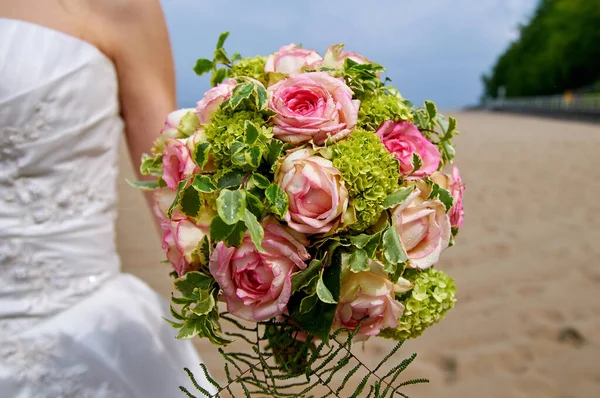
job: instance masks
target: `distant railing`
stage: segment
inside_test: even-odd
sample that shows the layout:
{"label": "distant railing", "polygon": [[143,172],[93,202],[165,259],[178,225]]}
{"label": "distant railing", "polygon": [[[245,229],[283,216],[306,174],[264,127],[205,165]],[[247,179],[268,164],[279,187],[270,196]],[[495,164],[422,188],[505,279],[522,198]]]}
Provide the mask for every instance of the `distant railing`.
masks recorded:
{"label": "distant railing", "polygon": [[542,112],[558,112],[600,115],[600,93],[578,93],[576,94],[568,93],[561,95],[513,98],[486,99],[483,103],[484,107],[491,110],[537,111]]}

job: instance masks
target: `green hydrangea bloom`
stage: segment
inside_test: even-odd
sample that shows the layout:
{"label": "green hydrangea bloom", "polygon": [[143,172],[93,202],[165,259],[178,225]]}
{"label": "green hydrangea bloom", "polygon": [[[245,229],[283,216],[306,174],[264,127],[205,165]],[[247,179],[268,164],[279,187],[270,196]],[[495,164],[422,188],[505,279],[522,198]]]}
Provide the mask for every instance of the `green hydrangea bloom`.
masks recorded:
{"label": "green hydrangea bloom", "polygon": [[357,222],[351,225],[350,228],[358,231],[363,230],[377,222],[383,210],[382,203],[387,196],[398,189],[400,176],[398,163],[394,156],[389,153],[378,137],[374,133],[356,129],[347,139],[332,145],[333,165],[340,170],[351,198],[351,202],[356,212]]}
{"label": "green hydrangea bloom", "polygon": [[243,58],[233,65],[232,70],[232,77],[241,77],[245,76],[253,78],[259,81],[266,86],[267,84],[267,76],[264,70],[267,57],[261,56],[257,56],[253,57]]}
{"label": "green hydrangea bloom", "polygon": [[211,144],[210,154],[214,157],[217,167],[222,168],[230,167],[232,165],[231,160],[231,146],[235,141],[245,142],[245,132],[244,127],[246,121],[251,121],[257,126],[263,126],[265,123],[262,113],[256,111],[244,110],[233,112],[219,108],[211,117],[211,122],[205,128],[207,139]]}
{"label": "green hydrangea bloom", "polygon": [[399,97],[389,94],[379,89],[374,95],[370,96],[362,101],[360,107],[358,114],[358,126],[368,131],[376,131],[383,122],[388,120],[401,121],[412,120],[410,110]]}
{"label": "green hydrangea bloom", "polygon": [[450,309],[454,307],[456,287],[453,281],[446,273],[432,268],[421,271],[408,269],[403,277],[411,281],[414,285],[413,289],[405,294],[401,299],[405,307],[403,314],[396,329],[383,329],[378,336],[398,340],[403,340],[420,336],[426,328],[440,321]]}

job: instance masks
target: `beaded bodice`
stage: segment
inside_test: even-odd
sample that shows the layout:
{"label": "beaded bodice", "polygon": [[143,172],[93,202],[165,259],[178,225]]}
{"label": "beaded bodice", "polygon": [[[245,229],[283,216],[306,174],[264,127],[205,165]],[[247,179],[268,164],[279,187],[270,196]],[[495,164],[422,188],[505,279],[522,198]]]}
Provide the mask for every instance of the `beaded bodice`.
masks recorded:
{"label": "beaded bodice", "polygon": [[119,260],[115,250],[114,229],[118,144],[123,125],[119,112],[117,79],[113,63],[94,46],[71,36],[36,25],[0,18],[0,334],[40,320],[73,305],[119,271]]}

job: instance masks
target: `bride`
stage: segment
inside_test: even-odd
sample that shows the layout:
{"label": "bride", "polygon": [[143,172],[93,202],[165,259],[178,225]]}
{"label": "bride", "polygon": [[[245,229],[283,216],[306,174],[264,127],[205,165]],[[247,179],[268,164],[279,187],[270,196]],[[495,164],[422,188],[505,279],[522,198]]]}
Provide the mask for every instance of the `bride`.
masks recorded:
{"label": "bride", "polygon": [[139,159],[145,149],[150,147],[166,116],[175,106],[173,69],[167,33],[158,0],[1,0],[0,5],[0,398],[59,397],[66,398],[177,397],[179,385],[190,385],[183,368],[187,366],[200,377],[199,359],[191,344],[174,339],[174,331],[161,317],[168,317],[167,304],[144,283],[132,276],[120,273],[120,261],[115,251],[114,232],[118,143],[121,132],[125,131],[132,159]]}

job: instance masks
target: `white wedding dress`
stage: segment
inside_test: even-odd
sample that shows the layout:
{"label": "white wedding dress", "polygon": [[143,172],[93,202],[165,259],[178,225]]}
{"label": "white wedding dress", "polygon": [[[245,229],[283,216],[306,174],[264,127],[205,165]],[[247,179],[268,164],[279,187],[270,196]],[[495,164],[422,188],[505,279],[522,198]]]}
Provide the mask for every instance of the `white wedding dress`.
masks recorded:
{"label": "white wedding dress", "polygon": [[111,61],[93,45],[63,33],[31,23],[0,18],[0,398],[130,398],[167,398],[183,396],[178,387],[191,384],[183,368],[188,366],[207,389],[212,390],[201,375],[200,360],[191,343],[174,339],[176,331],[161,318],[168,317],[168,303],[137,278],[120,273],[120,260],[116,253],[114,230],[118,145],[123,126],[119,113],[116,72]]}

